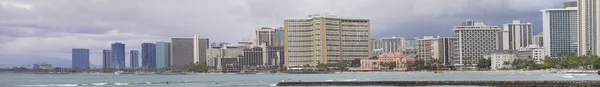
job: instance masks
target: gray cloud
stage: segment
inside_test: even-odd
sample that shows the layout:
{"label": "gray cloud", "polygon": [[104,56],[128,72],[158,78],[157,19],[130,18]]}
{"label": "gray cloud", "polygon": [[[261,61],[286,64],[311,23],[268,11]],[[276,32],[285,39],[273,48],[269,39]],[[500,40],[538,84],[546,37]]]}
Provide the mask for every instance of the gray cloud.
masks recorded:
{"label": "gray cloud", "polygon": [[[109,48],[111,42],[124,42],[127,46],[127,50],[140,50],[139,44],[145,42],[169,41],[171,37],[190,37],[194,34],[209,38],[213,41],[235,42],[245,38],[252,38],[256,27],[264,26],[275,27],[283,26],[283,18],[302,18],[309,14],[320,13],[330,13],[345,17],[371,18],[372,37],[377,38],[393,36],[410,37],[433,36],[452,36],[451,28],[466,19],[483,20],[483,8],[487,11],[489,22],[493,25],[500,25],[516,19],[533,22],[537,26],[542,23],[539,9],[560,7],[562,0],[375,0],[345,0],[341,1],[333,0],[301,0],[296,1],[282,0],[192,0],[167,1],[161,0],[67,0],[40,1],[36,0],[0,0],[0,61],[9,59],[16,60],[23,55],[29,55],[37,53],[39,59],[51,59],[55,58],[70,59],[70,48],[90,48],[92,64],[101,64],[100,50]],[[541,31],[541,27],[535,27],[536,31]]]}

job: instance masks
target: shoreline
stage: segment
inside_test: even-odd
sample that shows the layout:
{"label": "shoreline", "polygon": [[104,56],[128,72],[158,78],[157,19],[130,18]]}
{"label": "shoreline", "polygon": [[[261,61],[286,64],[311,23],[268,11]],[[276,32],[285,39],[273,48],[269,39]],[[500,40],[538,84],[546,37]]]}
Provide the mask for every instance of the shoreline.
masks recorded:
{"label": "shoreline", "polygon": [[[229,75],[227,74],[235,75],[239,75],[236,73],[182,73],[162,74],[124,74],[104,73],[98,73],[100,72],[94,73],[25,73],[5,72],[0,72],[0,74],[59,74],[80,75]],[[441,71],[441,73],[462,73],[481,72],[534,72],[561,73],[596,73],[599,71],[595,70],[496,70],[492,71]],[[332,74],[360,74],[381,73],[435,73],[435,71],[406,71],[402,72],[394,71],[383,71],[363,72],[353,72],[350,71],[346,72],[341,72],[329,73]],[[289,73],[264,73],[267,74],[291,74]],[[258,74],[249,74],[252,75],[260,75]],[[244,74],[238,74],[241,75],[246,75]]]}

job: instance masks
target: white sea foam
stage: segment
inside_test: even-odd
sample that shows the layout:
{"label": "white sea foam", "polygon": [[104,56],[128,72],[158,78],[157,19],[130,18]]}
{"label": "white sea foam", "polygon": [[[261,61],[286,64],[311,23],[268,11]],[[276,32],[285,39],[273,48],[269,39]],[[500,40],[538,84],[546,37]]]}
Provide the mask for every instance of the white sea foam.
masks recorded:
{"label": "white sea foam", "polygon": [[332,80],[324,80],[327,81],[334,81]]}
{"label": "white sea foam", "polygon": [[564,74],[568,76],[574,75],[572,74]]}
{"label": "white sea foam", "polygon": [[561,76],[564,78],[575,78],[572,76]]}
{"label": "white sea foam", "polygon": [[144,82],[147,84],[153,84],[150,82]]}
{"label": "white sea foam", "polygon": [[576,76],[584,76],[588,74],[586,74],[573,74]]}
{"label": "white sea foam", "polygon": [[92,85],[96,85],[97,86],[101,85],[105,85],[109,83],[92,83]]}
{"label": "white sea foam", "polygon": [[277,86],[277,84],[270,84],[271,87],[273,87]]}
{"label": "white sea foam", "polygon": [[345,80],[340,80],[343,81],[357,81],[359,79],[347,79]]}
{"label": "white sea foam", "polygon": [[113,84],[117,85],[128,85],[128,83],[120,83],[119,84],[118,82]]}
{"label": "white sea foam", "polygon": [[51,85],[21,85],[19,86],[32,87],[46,87]]}
{"label": "white sea foam", "polygon": [[55,86],[59,86],[68,87],[78,86],[78,84],[55,84]]}

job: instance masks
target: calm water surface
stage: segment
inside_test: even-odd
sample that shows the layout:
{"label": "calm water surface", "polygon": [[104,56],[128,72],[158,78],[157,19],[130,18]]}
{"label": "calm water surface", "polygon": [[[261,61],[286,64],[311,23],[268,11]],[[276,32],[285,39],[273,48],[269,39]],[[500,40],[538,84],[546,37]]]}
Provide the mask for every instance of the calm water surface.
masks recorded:
{"label": "calm water surface", "polygon": [[[438,74],[432,73],[368,73],[346,74],[273,74],[251,75],[237,75],[229,74],[207,75],[66,75],[30,74],[0,74],[0,87],[57,87],[66,86],[89,87],[163,87],[168,86],[173,87],[197,87],[201,86],[236,87],[257,87],[274,86],[277,82],[290,80],[293,81],[390,81],[413,80],[600,80],[600,76],[593,73],[574,74],[562,73],[532,72],[453,72],[449,73]],[[167,86],[166,81],[170,83]]]}

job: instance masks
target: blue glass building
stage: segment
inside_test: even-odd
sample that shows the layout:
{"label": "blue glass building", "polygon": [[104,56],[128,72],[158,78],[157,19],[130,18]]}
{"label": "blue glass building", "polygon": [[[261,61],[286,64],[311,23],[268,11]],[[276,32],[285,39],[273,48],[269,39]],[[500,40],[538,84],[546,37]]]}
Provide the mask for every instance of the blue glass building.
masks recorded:
{"label": "blue glass building", "polygon": [[142,52],[141,50],[142,56],[142,67],[145,68],[155,68],[156,66],[156,45],[153,43],[142,43]]}
{"label": "blue glass building", "polygon": [[83,49],[75,48],[73,49],[72,50],[72,68],[77,69],[88,69],[90,67],[89,64],[89,49]]}
{"label": "blue glass building", "polygon": [[156,68],[166,68],[170,67],[170,43],[166,42],[156,42]]}
{"label": "blue glass building", "polygon": [[111,68],[125,68],[125,44],[119,43],[113,43],[111,46]]}

